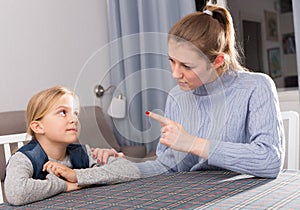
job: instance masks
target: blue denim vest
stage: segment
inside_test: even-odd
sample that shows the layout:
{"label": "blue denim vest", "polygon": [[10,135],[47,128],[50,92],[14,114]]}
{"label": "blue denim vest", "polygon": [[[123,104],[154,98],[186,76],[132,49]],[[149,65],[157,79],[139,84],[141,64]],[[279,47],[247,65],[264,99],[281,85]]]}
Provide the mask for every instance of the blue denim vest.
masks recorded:
{"label": "blue denim vest", "polygon": [[[33,139],[27,144],[22,147],[18,150],[24,154],[30,159],[33,166],[34,171],[33,176],[32,178],[37,179],[42,179],[42,180],[46,179],[47,172],[42,171],[43,165],[48,161],[48,157],[47,155],[40,145],[37,140]],[[67,148],[67,154],[70,156],[70,160],[72,165],[74,169],[88,168],[89,166],[89,158],[85,146],[80,144],[70,144]]]}

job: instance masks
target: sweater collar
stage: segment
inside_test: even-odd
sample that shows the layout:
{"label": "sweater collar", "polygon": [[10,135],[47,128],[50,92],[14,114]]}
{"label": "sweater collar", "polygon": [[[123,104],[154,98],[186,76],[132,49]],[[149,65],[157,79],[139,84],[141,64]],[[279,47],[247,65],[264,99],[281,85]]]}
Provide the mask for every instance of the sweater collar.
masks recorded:
{"label": "sweater collar", "polygon": [[237,71],[232,70],[224,72],[220,77],[219,77],[214,81],[210,83],[203,85],[197,88],[192,91],[194,95],[201,96],[203,96],[215,94],[219,93],[223,91],[229,86],[231,85],[236,78],[237,76]]}

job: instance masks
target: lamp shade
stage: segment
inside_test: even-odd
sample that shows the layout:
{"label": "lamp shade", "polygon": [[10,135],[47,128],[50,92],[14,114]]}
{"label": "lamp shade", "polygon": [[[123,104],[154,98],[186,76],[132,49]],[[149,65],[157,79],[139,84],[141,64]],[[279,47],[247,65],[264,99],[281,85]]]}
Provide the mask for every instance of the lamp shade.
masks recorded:
{"label": "lamp shade", "polygon": [[112,118],[116,118],[120,119],[125,117],[126,113],[126,97],[121,94],[116,97],[113,97],[109,107],[107,111],[108,115],[112,117]]}

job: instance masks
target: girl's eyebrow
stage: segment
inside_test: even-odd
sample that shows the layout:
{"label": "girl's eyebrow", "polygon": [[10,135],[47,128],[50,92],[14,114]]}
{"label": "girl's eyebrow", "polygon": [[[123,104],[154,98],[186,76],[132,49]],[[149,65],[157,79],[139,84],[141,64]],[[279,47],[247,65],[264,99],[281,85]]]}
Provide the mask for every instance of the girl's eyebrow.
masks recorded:
{"label": "girl's eyebrow", "polygon": [[71,107],[67,105],[60,105],[56,107],[55,110],[66,109],[71,109]]}
{"label": "girl's eyebrow", "polygon": [[56,109],[65,108],[70,108],[70,106],[64,105],[58,105],[60,106],[56,107]]}
{"label": "girl's eyebrow", "polygon": [[77,108],[73,108],[72,106],[66,105],[59,105],[58,108],[57,106],[55,110],[65,109],[69,109],[74,111],[72,112],[79,112],[79,109]]}

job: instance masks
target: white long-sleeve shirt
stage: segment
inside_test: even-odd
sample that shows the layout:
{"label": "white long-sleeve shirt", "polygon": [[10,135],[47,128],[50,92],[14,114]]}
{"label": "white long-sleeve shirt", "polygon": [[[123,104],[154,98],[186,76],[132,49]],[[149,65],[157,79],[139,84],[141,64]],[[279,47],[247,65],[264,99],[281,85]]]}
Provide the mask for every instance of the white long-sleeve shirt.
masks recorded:
{"label": "white long-sleeve shirt", "polygon": [[175,171],[188,171],[218,169],[220,168],[261,177],[276,178],[283,166],[284,156],[284,133],[276,88],[272,79],[268,76],[264,74],[244,71],[230,71],[225,73],[217,80],[211,83],[188,92],[181,91],[178,87],[171,91],[166,103],[165,112],[166,117],[183,125],[187,132],[195,136],[210,140],[210,146],[208,160],[204,159],[192,154],[173,150],[161,144],[158,144],[157,151],[157,159],[153,161],[148,161],[137,164],[143,177],[150,176],[156,174]]}

